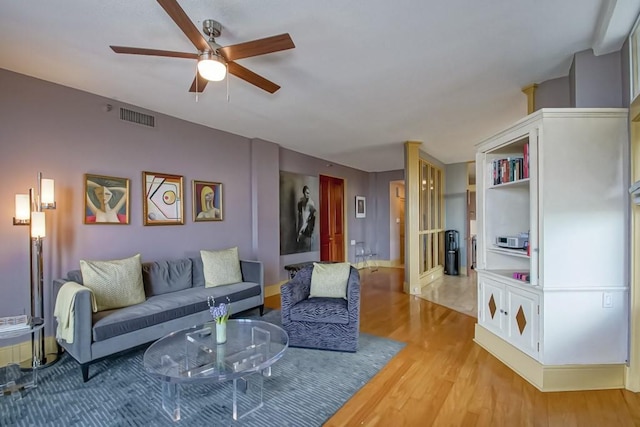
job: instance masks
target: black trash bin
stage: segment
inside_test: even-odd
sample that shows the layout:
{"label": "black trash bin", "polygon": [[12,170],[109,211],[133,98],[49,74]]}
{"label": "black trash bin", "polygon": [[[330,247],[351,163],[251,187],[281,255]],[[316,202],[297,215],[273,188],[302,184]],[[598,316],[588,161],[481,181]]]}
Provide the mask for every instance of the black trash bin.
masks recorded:
{"label": "black trash bin", "polygon": [[458,231],[454,230],[446,230],[445,233],[445,268],[444,272],[448,275],[459,275],[459,235]]}

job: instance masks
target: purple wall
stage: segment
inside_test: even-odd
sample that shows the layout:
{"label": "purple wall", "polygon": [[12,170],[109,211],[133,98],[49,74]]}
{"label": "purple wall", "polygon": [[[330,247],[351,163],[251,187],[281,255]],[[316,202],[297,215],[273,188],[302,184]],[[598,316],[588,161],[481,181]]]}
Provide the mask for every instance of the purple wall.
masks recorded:
{"label": "purple wall", "polygon": [[[347,203],[346,219],[347,225],[347,234],[345,238],[347,242],[351,240],[366,240],[367,223],[373,224],[374,218],[370,205],[373,201],[373,196],[369,190],[369,173],[348,167],[332,163],[325,160],[305,155],[286,149],[280,148],[280,170],[314,176],[325,175],[344,179],[346,185],[345,196]],[[287,278],[284,266],[288,264],[307,261],[320,260],[320,252],[303,253],[284,255],[280,257],[280,264],[281,270],[280,281]],[[367,196],[367,219],[355,219],[355,196]],[[351,246],[350,251],[346,255],[347,261],[352,261],[351,253]],[[277,217],[273,227],[278,230]]]}
{"label": "purple wall", "polygon": [[[0,167],[4,184],[0,189],[1,208],[0,291],[5,297],[0,300],[0,316],[29,313],[29,244],[27,227],[12,226],[15,193],[25,193],[36,184],[37,171],[42,171],[44,178],[55,178],[57,210],[47,212],[47,236],[44,241],[45,267],[45,305],[48,322],[46,335],[53,335],[50,294],[52,280],[66,275],[66,271],[79,268],[79,259],[103,260],[121,258],[141,253],[143,260],[172,259],[198,254],[199,249],[215,249],[238,246],[241,258],[260,259],[265,264],[265,284],[273,284],[287,277],[282,265],[297,261],[279,255],[278,177],[279,169],[308,174],[325,174],[346,178],[348,201],[361,194],[367,195],[369,173],[337,165],[328,168],[326,161],[283,149],[271,142],[249,139],[120,103],[116,101],[0,69],[0,142]],[[87,173],[130,178],[130,225],[83,225],[83,177]],[[185,224],[174,226],[142,226],[142,171],[177,174],[184,177]],[[193,223],[191,186],[193,179],[223,182],[223,221]],[[118,108],[122,106],[156,116],[156,128],[151,128],[120,121]],[[355,222],[353,205],[349,203],[348,217],[350,238],[359,239],[364,235],[364,222]],[[112,111],[106,112],[106,104],[114,105]]]}
{"label": "purple wall", "polygon": [[538,110],[542,108],[567,108],[571,107],[570,81],[568,76],[552,79],[539,84],[536,90],[535,97],[535,110]]}
{"label": "purple wall", "polygon": [[374,206],[368,202],[367,210],[375,216],[372,228],[368,234],[368,239],[374,242],[375,246],[371,246],[372,252],[377,253],[377,257],[382,260],[391,260],[390,223],[390,181],[404,181],[404,170],[396,170],[394,171],[371,173],[373,182],[371,190],[372,200],[376,205]]}
{"label": "purple wall", "polygon": [[602,107],[623,108],[622,93],[622,63],[620,51],[596,57],[591,49],[576,53],[574,57],[574,77],[573,81],[575,102],[572,106],[579,108]]}

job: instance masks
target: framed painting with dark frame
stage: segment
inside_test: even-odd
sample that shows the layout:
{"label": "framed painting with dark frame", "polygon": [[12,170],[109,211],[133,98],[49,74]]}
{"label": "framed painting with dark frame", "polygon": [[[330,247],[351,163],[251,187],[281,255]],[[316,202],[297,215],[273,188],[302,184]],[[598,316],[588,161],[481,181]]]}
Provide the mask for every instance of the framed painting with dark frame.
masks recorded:
{"label": "framed painting with dark frame", "polygon": [[193,222],[210,221],[223,221],[223,202],[222,183],[193,180],[192,185]]}
{"label": "framed painting with dark frame", "polygon": [[144,225],[180,225],[184,224],[183,183],[183,176],[151,172],[144,171],[143,173],[143,219]]}
{"label": "framed painting with dark frame", "polygon": [[90,174],[84,174],[84,224],[128,225],[130,221],[130,180],[127,178],[123,178]]}
{"label": "framed painting with dark frame", "polygon": [[355,199],[355,209],[356,215],[355,213],[356,218],[365,218],[366,216],[366,198],[363,196],[356,196]]}

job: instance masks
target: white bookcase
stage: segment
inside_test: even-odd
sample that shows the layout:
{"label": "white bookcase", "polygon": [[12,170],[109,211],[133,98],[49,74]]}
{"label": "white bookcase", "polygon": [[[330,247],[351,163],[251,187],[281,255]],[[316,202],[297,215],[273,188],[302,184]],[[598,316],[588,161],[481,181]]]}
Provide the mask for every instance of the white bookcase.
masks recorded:
{"label": "white bookcase", "polygon": [[[542,109],[526,117],[507,129],[477,145],[477,228],[478,323],[476,329],[476,341],[518,371],[520,363],[540,370],[551,366],[624,364],[627,358],[628,336],[628,180],[628,114],[626,109]],[[497,247],[496,237],[517,235],[528,232],[528,250]],[[516,272],[528,275],[528,281],[513,278]],[[528,176],[521,168],[528,161]],[[524,158],[525,146],[528,146],[528,159]],[[500,173],[496,178],[496,164]]]}

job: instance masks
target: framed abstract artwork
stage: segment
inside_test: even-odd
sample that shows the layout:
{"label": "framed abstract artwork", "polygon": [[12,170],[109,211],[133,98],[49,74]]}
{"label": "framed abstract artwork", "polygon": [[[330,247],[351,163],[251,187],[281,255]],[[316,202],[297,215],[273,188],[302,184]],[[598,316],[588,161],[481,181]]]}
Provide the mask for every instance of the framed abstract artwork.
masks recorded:
{"label": "framed abstract artwork", "polygon": [[356,218],[365,218],[366,216],[366,198],[363,196],[356,196],[355,199],[355,209],[356,215],[355,213]]}
{"label": "framed abstract artwork", "polygon": [[130,221],[130,180],[127,178],[123,178],[89,174],[84,174],[84,214],[83,216],[85,224],[98,224],[127,225]]}
{"label": "framed abstract artwork", "polygon": [[143,219],[144,225],[180,225],[184,224],[183,184],[183,177],[179,175],[174,175],[144,171],[143,174]]}
{"label": "framed abstract artwork", "polygon": [[222,198],[223,196],[221,183],[194,180],[192,186],[193,218],[194,222],[209,221],[223,221]]}

